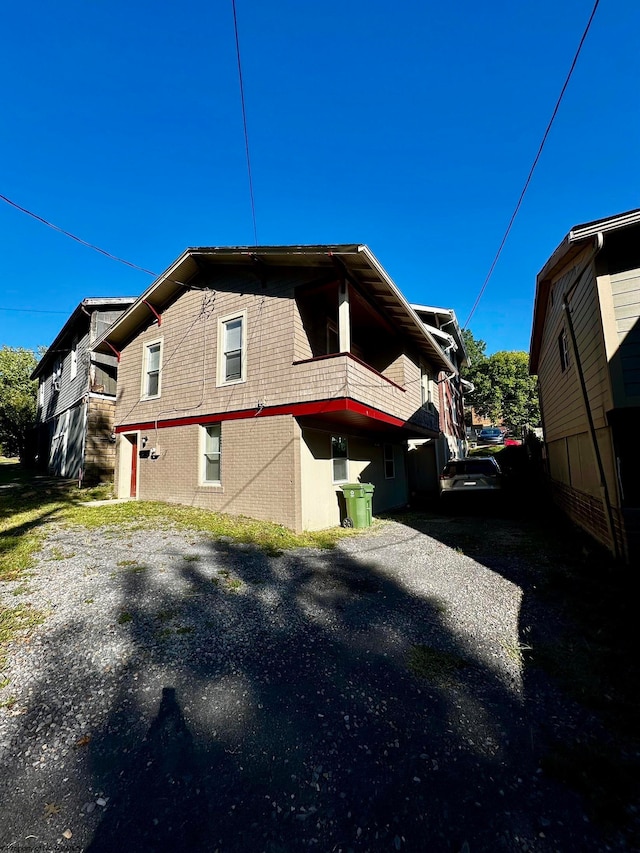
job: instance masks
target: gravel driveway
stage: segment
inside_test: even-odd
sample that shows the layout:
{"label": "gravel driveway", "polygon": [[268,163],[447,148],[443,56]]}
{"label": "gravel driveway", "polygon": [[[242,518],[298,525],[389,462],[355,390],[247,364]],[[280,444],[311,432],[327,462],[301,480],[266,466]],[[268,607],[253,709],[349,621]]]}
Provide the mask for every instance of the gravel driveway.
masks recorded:
{"label": "gravel driveway", "polygon": [[2,584],[0,594],[5,604],[27,603],[48,613],[46,621],[11,649],[6,674],[11,681],[0,690],[0,848],[9,850],[246,851],[553,851],[624,849],[611,841],[609,847],[584,812],[579,796],[546,776],[540,768],[541,724],[556,713],[558,727],[580,724],[581,711],[557,697],[549,684],[523,671],[520,648],[533,615],[519,579],[536,559],[516,522],[503,521],[492,529],[502,544],[497,556],[485,539],[486,552],[469,555],[463,519],[432,516],[415,523],[388,522],[370,533],[344,540],[335,551],[299,550],[271,558],[255,548],[179,530],[53,528],[29,581]]}

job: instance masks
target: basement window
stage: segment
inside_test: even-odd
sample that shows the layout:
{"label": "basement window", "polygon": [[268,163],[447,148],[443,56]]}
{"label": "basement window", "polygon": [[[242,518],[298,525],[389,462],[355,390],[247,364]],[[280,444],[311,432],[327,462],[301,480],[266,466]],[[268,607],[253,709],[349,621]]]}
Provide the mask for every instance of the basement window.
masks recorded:
{"label": "basement window", "polygon": [[338,483],[347,482],[348,478],[348,449],[347,438],[340,436],[331,436],[331,450],[333,477],[333,482]]}
{"label": "basement window", "polygon": [[210,485],[220,485],[221,481],[221,424],[215,424],[203,427],[203,442],[204,446],[202,480],[203,484]]}

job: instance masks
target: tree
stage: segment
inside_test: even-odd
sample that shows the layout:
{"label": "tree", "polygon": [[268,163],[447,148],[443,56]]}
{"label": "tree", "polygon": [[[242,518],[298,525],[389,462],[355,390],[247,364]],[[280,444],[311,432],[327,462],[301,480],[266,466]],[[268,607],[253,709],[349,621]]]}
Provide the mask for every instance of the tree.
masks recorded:
{"label": "tree", "polygon": [[0,443],[6,455],[18,455],[24,459],[27,431],[33,425],[35,420],[37,393],[37,383],[29,378],[37,363],[37,358],[31,350],[3,346],[0,350]]}
{"label": "tree", "polygon": [[481,416],[489,418],[495,423],[503,423],[515,432],[520,432],[524,426],[536,427],[540,425],[540,415],[537,391],[537,378],[529,375],[528,366],[529,361],[527,353],[522,351],[501,351],[487,357],[485,353],[486,345],[484,341],[475,339],[469,330],[465,330],[463,334],[467,351],[471,364],[463,373],[463,377],[474,385],[474,391],[466,394],[465,399]]}

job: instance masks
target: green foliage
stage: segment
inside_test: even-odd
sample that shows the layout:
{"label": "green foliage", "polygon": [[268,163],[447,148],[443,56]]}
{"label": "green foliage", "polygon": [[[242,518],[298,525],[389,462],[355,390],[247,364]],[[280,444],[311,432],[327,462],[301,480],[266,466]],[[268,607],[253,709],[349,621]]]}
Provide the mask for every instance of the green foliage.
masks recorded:
{"label": "green foliage", "polygon": [[489,418],[495,423],[503,423],[515,432],[520,432],[524,426],[535,427],[540,426],[540,414],[537,391],[537,378],[529,375],[529,358],[527,353],[522,351],[500,351],[488,357],[484,354],[486,346],[484,341],[475,339],[468,329],[463,333],[471,364],[463,373],[465,379],[473,383],[474,391],[467,394],[465,398],[468,405],[472,406],[479,415]]}
{"label": "green foliage", "polygon": [[0,440],[5,456],[18,455],[22,457],[25,451],[27,430],[33,425],[35,419],[37,394],[37,382],[31,380],[30,376],[37,363],[36,355],[30,350],[3,346],[0,350]]}

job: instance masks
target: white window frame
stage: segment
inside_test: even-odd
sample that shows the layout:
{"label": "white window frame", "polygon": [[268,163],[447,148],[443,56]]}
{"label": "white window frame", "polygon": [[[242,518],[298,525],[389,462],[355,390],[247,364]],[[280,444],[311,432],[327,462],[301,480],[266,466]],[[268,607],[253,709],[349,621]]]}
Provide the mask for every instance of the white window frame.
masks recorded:
{"label": "white window frame", "polygon": [[[208,487],[220,487],[222,483],[221,479],[222,471],[221,467],[222,459],[222,448],[221,423],[204,424],[200,426],[200,485]],[[218,443],[219,449],[217,454],[220,468],[220,477],[216,480],[207,480],[206,475],[207,455],[216,455],[207,451],[207,442],[208,430],[217,428],[218,434]]]}
{"label": "white window frame", "polygon": [[[348,437],[332,434],[330,438],[332,470],[332,482],[337,484],[349,482],[349,452]],[[334,456],[334,439],[339,440],[344,440],[346,449],[345,452],[345,456]],[[345,465],[345,478],[336,477],[335,462],[338,461],[342,462],[344,459]]]}
{"label": "white window frame", "polygon": [[425,364],[421,362],[420,367],[421,378],[420,376],[421,392],[421,402],[422,406],[429,406],[432,402],[432,398],[431,375],[429,370]]}
{"label": "white window frame", "polygon": [[[238,384],[246,382],[247,370],[247,309],[221,317],[218,321],[217,369],[217,383],[218,387]],[[241,320],[240,378],[226,379],[226,365],[225,344],[226,328],[227,324],[235,320]]]}
{"label": "white window frame", "polygon": [[59,391],[61,382],[62,372],[63,366],[62,359],[58,356],[55,361],[53,370],[52,375],[52,379],[51,383],[54,391]]}
{"label": "white window frame", "polygon": [[[389,443],[384,443],[383,448],[383,456],[385,479],[395,479],[396,474],[395,467],[395,457],[393,444]],[[387,464],[391,464],[391,473],[388,473]]]}
{"label": "white window frame", "polygon": [[44,380],[40,379],[38,390],[38,405],[41,409],[44,406],[45,394]]}
{"label": "white window frame", "polygon": [[78,357],[77,346],[78,348],[78,338],[74,336],[72,343],[70,354],[70,378],[71,380],[75,379],[77,375]]}
{"label": "white window frame", "polygon": [[[162,366],[163,358],[163,338],[159,338],[153,340],[144,342],[143,347],[143,358],[141,382],[141,400],[158,399],[161,395]],[[153,394],[147,394],[149,373],[148,368],[149,352],[151,348],[159,345],[158,382],[158,386],[157,393]]]}

